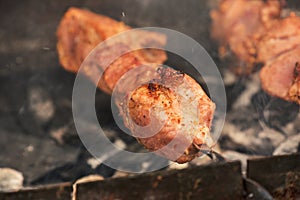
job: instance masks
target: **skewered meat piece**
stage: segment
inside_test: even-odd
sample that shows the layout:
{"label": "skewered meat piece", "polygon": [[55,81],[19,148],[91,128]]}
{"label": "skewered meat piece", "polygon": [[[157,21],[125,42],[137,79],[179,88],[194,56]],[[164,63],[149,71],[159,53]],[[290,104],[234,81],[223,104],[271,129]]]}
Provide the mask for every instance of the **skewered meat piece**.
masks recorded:
{"label": "skewered meat piece", "polygon": [[[127,30],[130,30],[130,27],[121,22],[116,21],[108,17],[96,14],[86,10],[75,8],[70,8],[65,14],[60,23],[57,32],[58,41],[57,46],[60,62],[65,69],[72,72],[77,72],[81,64],[88,54],[101,42],[112,36]],[[127,42],[117,41],[107,47],[107,52],[99,52],[102,58],[97,60],[97,66],[92,66],[85,71],[86,75],[98,85],[98,87],[107,93],[111,93],[117,80],[125,73],[129,70],[141,64],[150,63],[163,63],[167,58],[166,54],[164,51],[156,49],[146,49],[134,51],[127,53],[116,60],[111,64],[106,62],[109,60],[117,53],[123,53],[134,48],[141,48],[150,43],[154,43],[159,47],[163,47],[166,43],[166,39],[165,35],[157,33],[144,31],[136,31],[136,34],[134,38],[125,38]],[[99,74],[99,71],[104,72],[100,81],[96,83],[96,75]],[[110,66],[106,69],[104,68],[108,65]],[[128,44],[132,44],[132,46],[128,46]]]}
{"label": "skewered meat piece", "polygon": [[300,81],[299,74],[300,52],[300,18],[292,14],[291,16],[284,19],[280,21],[273,27],[269,29],[258,45],[258,57],[260,61],[265,63],[265,67],[261,70],[260,75],[261,80],[263,89],[270,94],[277,97],[300,104]]}
{"label": "skewered meat piece", "polygon": [[[190,161],[201,154],[200,148],[207,149],[213,145],[213,141],[210,135],[210,128],[215,108],[215,104],[211,101],[197,82],[187,75],[169,68],[156,65],[166,60],[166,52],[159,50],[147,49],[134,51],[123,55],[115,60],[112,64],[108,63],[114,55],[125,52],[135,47],[142,47],[150,43],[155,43],[159,46],[164,46],[167,38],[161,34],[144,31],[136,31],[133,36],[117,41],[108,44],[104,48],[95,50],[83,67],[84,73],[102,90],[108,93],[121,93],[121,98],[114,99],[123,119],[125,126],[129,128],[138,141],[148,149],[171,160],[181,163]],[[66,70],[77,72],[83,60],[98,43],[116,34],[129,29],[129,27],[104,16],[98,15],[81,9],[71,8],[62,19],[57,32],[58,42],[57,47],[61,64]],[[100,70],[104,71],[102,78],[98,84],[97,80]],[[137,88],[134,86],[136,82],[145,80],[145,83]],[[139,71],[144,72],[142,77],[128,72],[136,71],[139,75]],[[150,66],[144,71],[145,65]],[[123,84],[118,83],[125,80]]]}
{"label": "skewered meat piece", "polygon": [[256,43],[269,27],[278,20],[280,16],[281,6],[280,2],[276,0],[222,0],[219,5],[219,7],[211,12],[212,24],[211,34],[213,39],[219,42],[220,46],[219,51],[220,56],[226,61],[229,61],[229,65],[233,68],[233,71],[239,74],[249,74],[254,70],[257,63],[256,58],[257,53],[256,50]]}
{"label": "skewered meat piece", "polygon": [[[157,151],[158,154],[176,162],[181,163],[189,162],[201,154],[199,147],[206,149],[214,144],[210,134],[210,129],[215,108],[215,104],[211,101],[197,82],[189,76],[169,68],[163,67],[157,67],[157,77],[149,83],[143,85],[131,92],[121,104],[122,115],[126,125],[141,144],[151,151]],[[149,136],[154,129],[155,135]]]}

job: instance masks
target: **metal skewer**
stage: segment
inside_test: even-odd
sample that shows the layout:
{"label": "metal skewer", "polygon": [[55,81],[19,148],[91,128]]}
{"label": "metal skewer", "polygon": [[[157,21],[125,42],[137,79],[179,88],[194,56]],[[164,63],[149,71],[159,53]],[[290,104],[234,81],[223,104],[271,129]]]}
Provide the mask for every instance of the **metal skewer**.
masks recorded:
{"label": "metal skewer", "polygon": [[198,145],[194,143],[193,142],[194,147],[200,151],[198,152],[200,152],[206,155],[212,159],[213,160],[215,160],[221,162],[227,161],[226,160],[222,155],[210,148],[206,146],[205,147],[201,147]]}

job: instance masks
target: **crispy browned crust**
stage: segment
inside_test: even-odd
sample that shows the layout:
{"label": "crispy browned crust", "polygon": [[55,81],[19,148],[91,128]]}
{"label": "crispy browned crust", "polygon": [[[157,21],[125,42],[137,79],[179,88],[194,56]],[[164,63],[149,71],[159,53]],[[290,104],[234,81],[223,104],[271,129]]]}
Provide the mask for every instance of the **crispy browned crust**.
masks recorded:
{"label": "crispy browned crust", "polygon": [[[57,46],[60,63],[67,70],[73,72],[77,72],[80,66],[89,53],[101,42],[117,34],[130,29],[130,27],[121,22],[119,22],[108,17],[93,13],[87,10],[75,8],[70,8],[65,14],[60,23],[57,32],[58,41]],[[125,72],[141,64],[156,62],[154,63],[163,63],[167,58],[165,51],[155,49],[132,51],[118,58],[111,64],[105,62],[115,54],[132,49],[128,41],[133,40],[135,47],[142,48],[149,43],[155,43],[157,46],[162,47],[166,44],[166,37],[163,35],[158,33],[143,31],[139,31],[135,36],[135,38],[126,38],[126,42],[118,41],[107,47],[104,52],[96,52],[97,57],[95,57],[93,62],[88,64],[93,66],[88,66],[85,70],[86,75],[93,81],[97,81],[96,77],[99,73],[105,71],[100,81],[96,83],[100,89],[110,94],[115,86],[116,82]],[[104,66],[108,64],[110,66]]]}
{"label": "crispy browned crust", "polygon": [[[209,98],[198,83],[186,74],[180,74],[176,71],[168,68],[167,71],[162,71],[159,79],[153,80],[153,83],[146,84],[133,91],[128,97],[128,103],[124,103],[126,109],[122,116],[126,119],[130,118],[139,126],[145,127],[151,123],[151,119],[155,121],[151,124],[152,131],[157,126],[162,128],[154,135],[146,138],[138,138],[138,141],[151,151],[158,151],[158,154],[176,162],[181,163],[188,162],[200,155],[199,150],[192,144],[194,143],[199,146],[205,144],[209,146],[212,145],[209,131],[214,113],[215,105]],[[191,93],[194,97],[185,102],[180,91],[186,91]],[[192,105],[196,105],[196,109],[199,114],[196,116],[189,112],[185,113],[182,111],[189,109]],[[126,123],[129,120],[124,120],[127,127],[133,131],[133,135],[136,134],[134,130],[133,124]],[[176,136],[176,143],[166,147]],[[186,148],[180,150],[180,145],[186,145]],[[166,114],[162,115],[162,110]],[[191,127],[199,127],[194,129]],[[128,112],[125,111],[128,107]],[[179,157],[176,153],[180,155]]]}

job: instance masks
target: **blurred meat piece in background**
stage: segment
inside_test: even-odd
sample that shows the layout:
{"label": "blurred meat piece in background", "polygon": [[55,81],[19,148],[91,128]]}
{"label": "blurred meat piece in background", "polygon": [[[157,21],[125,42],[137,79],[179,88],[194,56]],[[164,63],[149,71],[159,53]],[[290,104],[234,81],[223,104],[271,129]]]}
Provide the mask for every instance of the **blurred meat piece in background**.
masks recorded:
{"label": "blurred meat piece in background", "polygon": [[293,13],[289,16],[283,19],[280,18],[281,14],[281,8],[285,1],[273,0],[258,0],[254,1],[248,0],[222,0],[217,9],[211,12],[212,24],[212,28],[211,33],[214,40],[218,41],[220,45],[219,50],[220,57],[232,68],[235,73],[242,75],[249,74],[255,70],[258,65],[264,66],[260,73],[260,77],[263,89],[271,95],[300,104],[299,71],[298,63],[300,63],[300,18]]}
{"label": "blurred meat piece in background", "polygon": [[211,34],[213,39],[217,41],[220,45],[219,50],[220,57],[224,60],[229,60],[229,64],[233,69],[233,71],[239,74],[248,74],[255,70],[257,53],[256,50],[256,44],[260,37],[265,34],[266,29],[273,25],[280,18],[281,6],[280,1],[274,0],[222,0],[217,8],[211,12],[212,24]]}
{"label": "blurred meat piece in background", "polygon": [[264,68],[260,71],[260,76],[263,88],[267,92],[272,95],[286,100],[295,102],[300,104],[300,80],[299,76],[300,72],[299,66],[300,60],[300,17],[295,16],[292,12],[291,16],[290,16],[276,23],[276,25],[270,28],[266,33],[258,44],[257,53],[258,51],[258,59],[265,64]]}
{"label": "blurred meat piece in background", "polygon": [[[91,12],[87,10],[75,8],[70,8],[65,14],[60,23],[57,32],[58,41],[57,46],[60,63],[67,70],[73,72],[77,72],[80,66],[86,57],[95,47],[103,41],[117,34],[131,29],[122,22],[119,22],[108,17]],[[122,75],[131,69],[139,65],[149,63],[153,63],[162,64],[167,58],[166,54],[164,51],[156,49],[144,49],[149,45],[154,44],[158,47],[163,47],[166,43],[166,36],[162,34],[148,31],[136,31],[135,37],[128,37],[123,39],[127,41],[116,41],[111,45],[107,46],[107,52],[99,52],[100,57],[96,58],[95,63],[89,63],[92,65],[83,72],[93,81],[98,81],[99,72],[103,72],[103,75],[99,83],[97,83],[99,88],[109,94],[111,93],[117,81]],[[135,48],[145,48],[141,50],[130,51]],[[114,55],[123,55],[120,57],[114,60]],[[111,60],[115,61],[112,63],[106,63]],[[132,46],[127,45],[132,43]],[[109,66],[106,70],[107,64]]]}
{"label": "blurred meat piece in background", "polygon": [[300,104],[299,95],[299,90],[300,88],[296,86],[299,85],[299,74],[297,79],[294,77],[295,73],[299,67],[297,63],[300,61],[300,47],[292,50],[278,57],[274,60],[262,68],[260,73],[260,77],[263,89],[268,93],[274,96],[284,99],[288,101],[293,101]]}
{"label": "blurred meat piece in background", "polygon": [[290,16],[281,20],[276,23],[266,31],[260,41],[258,42],[257,47],[258,61],[267,64],[281,55],[296,48],[300,45],[300,18],[293,13]]}

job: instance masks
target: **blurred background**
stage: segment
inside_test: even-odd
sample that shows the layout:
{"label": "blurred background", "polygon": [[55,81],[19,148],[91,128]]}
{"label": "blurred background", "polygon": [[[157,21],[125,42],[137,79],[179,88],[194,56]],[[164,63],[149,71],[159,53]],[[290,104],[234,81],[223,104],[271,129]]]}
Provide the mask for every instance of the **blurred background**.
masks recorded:
{"label": "blurred background", "polygon": [[[213,58],[222,73],[227,92],[228,110],[226,121],[219,143],[216,149],[229,159],[240,159],[245,166],[246,159],[255,156],[267,156],[300,152],[300,123],[299,106],[270,96],[261,89],[257,74],[247,77],[237,77],[228,70],[222,66],[217,54],[217,46],[210,39],[209,33],[210,21],[209,12],[211,8],[215,6],[217,1],[199,0],[124,0],[120,1],[114,0],[49,0],[43,1],[37,0],[17,1],[0,0],[0,7],[0,154],[0,168],[13,168],[22,174],[25,186],[74,181],[79,178],[91,174],[99,174],[105,178],[123,176],[127,174],[116,171],[98,162],[86,151],[77,135],[72,116],[72,89],[75,75],[64,70],[59,63],[56,48],[57,39],[55,35],[58,24],[63,15],[70,6],[85,8],[100,14],[106,15],[134,27],[154,26],[168,28],[184,33],[196,40],[206,49]],[[123,134],[114,124],[110,108],[110,97],[102,92],[97,90],[96,97],[96,109],[99,116],[99,120],[110,140],[124,144],[129,151],[142,151],[142,147],[132,137]],[[192,72],[185,61],[170,55],[168,63],[174,64],[175,68],[182,67],[183,71],[193,76]],[[195,165],[200,165],[211,162],[206,158],[193,160],[190,164],[180,165],[172,164],[168,168],[184,168]],[[288,1],[288,9],[298,9],[300,5],[298,1]]]}

